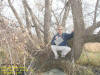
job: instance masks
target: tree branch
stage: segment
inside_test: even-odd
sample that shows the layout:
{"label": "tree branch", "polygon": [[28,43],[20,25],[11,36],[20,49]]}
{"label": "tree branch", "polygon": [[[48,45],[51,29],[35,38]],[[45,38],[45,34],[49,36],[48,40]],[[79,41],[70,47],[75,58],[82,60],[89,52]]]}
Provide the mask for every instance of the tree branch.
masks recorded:
{"label": "tree branch", "polygon": [[36,30],[37,36],[39,41],[41,42],[42,40],[41,41],[41,36],[40,32],[39,27],[35,19],[35,17],[34,13],[33,13],[31,8],[29,6],[26,0],[24,0],[25,5],[29,11],[32,19],[32,21]]}
{"label": "tree branch", "polygon": [[49,42],[50,34],[49,33],[51,21],[51,9],[50,0],[45,0],[45,9],[44,22],[44,42],[46,46]]}
{"label": "tree branch", "polygon": [[53,10],[51,10],[53,14],[54,18],[55,17],[57,24],[58,26],[59,24],[59,23],[58,19],[55,14]]}
{"label": "tree branch", "polygon": [[84,43],[91,42],[100,42],[100,35],[96,34],[92,35],[85,35],[84,39]]}
{"label": "tree branch", "polygon": [[62,25],[65,29],[66,21],[66,20],[68,16],[70,8],[70,2],[68,1],[65,5],[65,11],[63,17],[61,26]]}
{"label": "tree branch", "polygon": [[94,16],[93,25],[97,24],[96,23],[97,12],[98,8],[99,0],[97,0],[96,6],[95,7],[95,11]]}
{"label": "tree branch", "polygon": [[99,30],[98,35],[100,35],[100,31]]}
{"label": "tree branch", "polygon": [[94,25],[86,29],[85,32],[86,36],[88,34],[89,35],[93,35],[93,31],[97,28],[100,27],[100,21],[98,22]]}
{"label": "tree branch", "polygon": [[15,16],[19,23],[21,28],[22,28],[23,30],[24,26],[17,12],[16,11],[16,10],[13,6],[10,0],[8,0],[9,5],[11,8]]}
{"label": "tree branch", "polygon": [[24,32],[29,39],[32,43],[35,49],[37,49],[37,48],[34,43],[34,41],[30,36],[28,33],[28,31],[26,31],[26,30],[23,23],[22,22],[17,12],[16,11],[16,10],[13,6],[10,0],[8,0],[9,5],[11,8],[14,14],[20,25],[20,27],[23,33],[24,30]]}
{"label": "tree branch", "polygon": [[87,28],[86,33],[86,34],[90,34],[89,35],[93,34],[93,31],[99,26],[97,22],[97,25],[96,22],[97,12],[98,8],[99,0],[97,0],[96,6],[95,7],[95,11],[94,15],[93,24],[91,27]]}
{"label": "tree branch", "polygon": [[28,15],[28,11],[24,3],[24,1],[22,1],[25,13],[25,17],[27,29],[29,33],[29,35],[32,37],[30,38],[34,38],[32,36],[31,30],[31,26]]}

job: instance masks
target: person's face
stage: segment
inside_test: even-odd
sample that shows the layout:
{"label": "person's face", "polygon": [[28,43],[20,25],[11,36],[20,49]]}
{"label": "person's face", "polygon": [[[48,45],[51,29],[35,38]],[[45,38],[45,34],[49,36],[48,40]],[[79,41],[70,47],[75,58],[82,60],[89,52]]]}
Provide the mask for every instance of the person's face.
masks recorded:
{"label": "person's face", "polygon": [[60,27],[57,29],[59,34],[62,34],[63,32],[62,27]]}

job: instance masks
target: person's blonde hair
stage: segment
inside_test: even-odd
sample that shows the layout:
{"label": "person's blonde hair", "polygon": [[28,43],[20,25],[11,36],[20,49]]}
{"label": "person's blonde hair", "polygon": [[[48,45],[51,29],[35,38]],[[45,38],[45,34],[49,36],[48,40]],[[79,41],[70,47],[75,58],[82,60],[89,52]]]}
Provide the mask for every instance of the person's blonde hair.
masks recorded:
{"label": "person's blonde hair", "polygon": [[59,28],[63,28],[62,29],[64,28],[60,25],[59,26],[58,24],[57,29]]}

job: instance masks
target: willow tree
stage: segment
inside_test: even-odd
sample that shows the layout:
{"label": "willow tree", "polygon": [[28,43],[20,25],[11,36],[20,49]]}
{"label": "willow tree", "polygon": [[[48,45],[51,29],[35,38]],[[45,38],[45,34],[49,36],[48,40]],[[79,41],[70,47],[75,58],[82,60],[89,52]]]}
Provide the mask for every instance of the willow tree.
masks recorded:
{"label": "willow tree", "polygon": [[[64,28],[66,24],[66,20],[70,9],[69,8],[71,7],[73,17],[74,31],[73,47],[71,56],[73,56],[74,60],[75,58],[75,61],[79,58],[82,52],[82,50],[84,43],[91,41],[100,41],[100,35],[94,35],[93,33],[94,29],[97,29],[95,28],[100,27],[100,22],[98,22],[96,23],[95,21],[96,17],[96,13],[98,6],[99,0],[97,2],[95,10],[94,22],[95,22],[91,27],[90,27],[86,29],[85,28],[83,14],[82,9],[82,5],[81,0],[70,0],[65,3],[63,18],[62,17],[61,23],[59,23],[58,19],[57,18],[53,12],[54,12],[51,8],[51,0],[45,0],[45,8],[44,21],[44,25],[40,23],[39,19],[37,18],[32,10],[29,5],[27,1],[25,0],[22,1],[23,3],[24,8],[26,15],[25,14],[26,18],[26,23],[27,27],[25,29],[25,26],[22,21],[13,5],[12,6],[11,0],[8,0],[9,6],[10,6],[20,25],[20,29],[21,28],[23,33],[27,34],[27,36],[31,42],[33,47],[35,48],[33,49],[26,49],[26,51],[28,51],[31,55],[32,56],[36,58],[36,61],[33,62],[33,68],[37,69],[38,70],[42,70],[46,69],[44,70],[50,69],[55,67],[59,67],[62,68],[67,71],[69,67],[67,64],[68,62],[66,61],[70,59],[67,59],[62,62],[62,59],[56,61],[53,57],[54,57],[52,51],[49,49],[51,49],[49,43],[50,39],[49,41],[50,36],[49,32],[51,24],[51,15],[52,17],[51,13],[53,13],[54,18],[55,17],[57,24],[59,24],[61,24]],[[44,42],[44,46],[43,50],[40,46],[40,48],[38,51],[35,45],[34,41],[32,37],[32,34],[30,34],[30,28],[33,27],[34,27],[36,31],[36,32],[39,42],[38,44],[41,42],[39,41]],[[30,22],[28,14],[30,14],[32,21],[33,22],[31,22]],[[41,35],[42,33],[44,38],[40,38],[43,36]],[[44,27],[43,28],[42,30],[40,26]],[[34,25],[32,27],[31,23]],[[40,40],[43,39],[44,41]],[[45,46],[46,45],[48,46]]]}
{"label": "willow tree", "polygon": [[82,52],[82,50],[84,43],[89,42],[100,42],[100,38],[99,40],[100,36],[99,34],[95,35],[94,36],[93,32],[96,28],[100,27],[100,22],[96,22],[97,13],[99,0],[97,0],[97,2],[95,8],[94,17],[93,21],[93,25],[89,27],[86,29],[85,27],[83,15],[82,9],[82,5],[81,0],[73,0],[75,1],[70,0],[72,12],[73,17],[74,29],[75,30],[74,33],[73,48],[73,53],[75,60],[76,61],[80,56]]}

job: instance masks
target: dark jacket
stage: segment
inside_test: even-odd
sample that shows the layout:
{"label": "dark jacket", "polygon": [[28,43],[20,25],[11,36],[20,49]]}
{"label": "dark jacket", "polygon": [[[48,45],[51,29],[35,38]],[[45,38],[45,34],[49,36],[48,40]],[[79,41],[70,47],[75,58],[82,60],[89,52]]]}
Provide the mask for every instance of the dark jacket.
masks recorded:
{"label": "dark jacket", "polygon": [[[68,45],[67,40],[71,39],[73,36],[74,32],[70,33],[72,34],[63,33],[62,36],[62,37],[64,41],[59,44],[59,46],[64,46]],[[59,36],[57,37],[61,36],[57,33],[56,35],[55,34],[51,42],[51,45],[56,45],[54,41],[56,40],[56,36]]]}

